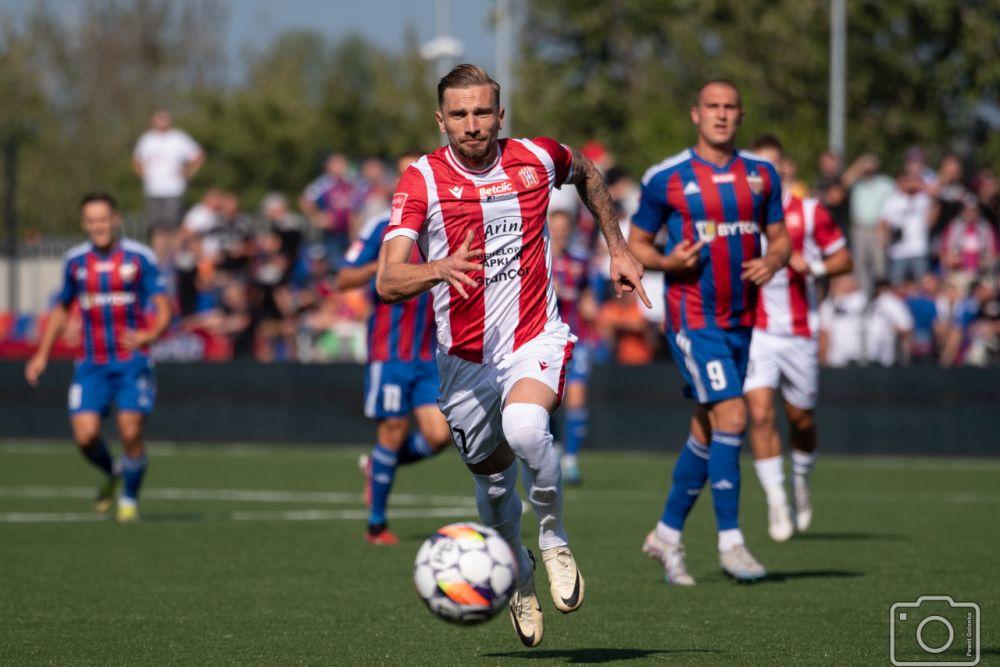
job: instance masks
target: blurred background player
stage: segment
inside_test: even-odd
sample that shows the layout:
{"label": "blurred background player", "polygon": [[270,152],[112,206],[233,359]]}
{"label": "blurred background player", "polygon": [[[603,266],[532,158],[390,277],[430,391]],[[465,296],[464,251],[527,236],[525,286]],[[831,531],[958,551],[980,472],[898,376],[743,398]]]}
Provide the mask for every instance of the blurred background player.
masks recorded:
{"label": "blurred background player", "polygon": [[[341,291],[370,285],[373,310],[368,326],[368,360],[366,370],[365,415],[377,421],[377,442],[370,455],[363,455],[359,463],[366,480],[365,497],[370,509],[365,539],[375,545],[397,545],[399,540],[387,527],[386,508],[397,467],[418,461],[437,453],[452,441],[448,425],[436,404],[439,386],[439,379],[435,356],[435,322],[430,293],[425,293],[399,304],[389,305],[382,302],[375,290],[378,252],[390,218],[386,215],[371,218],[363,227],[358,238],[348,249],[338,275],[338,285]],[[399,159],[400,174],[419,157],[420,153],[412,152]],[[415,245],[409,261],[417,263],[423,261]],[[412,431],[409,416],[411,412],[418,428]]]}
{"label": "blurred background player", "polygon": [[[104,192],[85,195],[81,201],[82,225],[88,241],[68,251],[64,259],[64,283],[38,348],[25,367],[26,381],[34,387],[45,370],[53,347],[68,319],[70,306],[77,301],[83,317],[84,339],[83,357],[77,361],[67,401],[74,438],[85,458],[104,473],[105,480],[99,488],[95,509],[100,513],[109,513],[114,504],[114,491],[120,476],[124,487],[118,500],[116,518],[120,523],[138,520],[138,494],[147,465],[143,437],[143,424],[155,401],[155,384],[147,347],[164,333],[170,323],[171,309],[153,252],[146,245],[117,236],[122,224],[115,199]],[[116,466],[101,433],[101,423],[113,403],[117,409],[117,424],[125,452]]]}
{"label": "blurred background player", "polygon": [[[550,138],[497,140],[504,118],[499,84],[479,67],[463,63],[438,82],[438,129],[448,137],[448,144],[414,163],[403,175],[392,201],[392,212],[379,259],[377,286],[380,298],[394,304],[432,290],[438,328],[438,361],[442,379],[440,402],[464,462],[473,474],[479,518],[506,538],[518,560],[518,582],[509,604],[511,622],[524,646],[537,646],[543,637],[543,619],[534,586],[533,556],[520,542],[521,501],[516,491],[518,458],[523,466],[529,498],[538,519],[540,548],[555,606],[565,614],[577,610],[584,600],[585,584],[569,546],[562,518],[562,490],[560,464],[550,431],[550,414],[559,404],[575,339],[559,316],[552,280],[546,217],[552,188],[574,183],[584,203],[594,214],[609,244],[615,292],[637,289],[648,304],[640,282],[643,271],[625,244],[603,178],[591,161]],[[415,241],[428,261],[419,265],[410,262]]]}
{"label": "blurred background player", "polygon": [[[794,472],[795,528],[804,532],[811,522],[812,512],[807,480],[815,462],[817,437],[813,414],[818,393],[819,371],[818,348],[819,315],[815,282],[817,278],[847,274],[854,268],[844,237],[829,213],[815,198],[800,199],[784,188],[783,211],[791,247],[788,267],[775,273],[773,278],[761,288],[750,350],[749,366],[744,391],[750,415],[750,437],[757,474],[767,496],[770,537],[779,542],[788,540],[794,532],[784,485],[784,462],[775,414],[775,392],[780,388],[790,429],[790,444]],[[771,163],[785,177],[783,147],[775,136],[765,135],[752,142],[751,148],[756,156]]]}
{"label": "blurred background player", "polygon": [[597,315],[598,306],[590,289],[590,260],[580,248],[571,246],[573,227],[571,212],[564,210],[552,210],[549,215],[548,223],[552,258],[552,269],[560,317],[578,339],[567,374],[565,392],[562,405],[564,410],[563,451],[561,462],[563,479],[566,484],[579,484],[582,480],[578,458],[581,445],[586,437],[588,420],[587,399],[587,385],[590,369],[590,346],[594,321]]}
{"label": "blurred background player", "polygon": [[[686,394],[697,401],[689,436],[673,470],[673,484],[660,521],[647,537],[642,551],[664,563],[667,582],[689,586],[695,582],[687,572],[681,538],[684,522],[706,481],[710,480],[718,529],[718,547],[722,569],[740,582],[765,578],[766,571],[747,549],[738,522],[740,477],[739,452],[747,417],[742,391],[746,373],[758,288],[787,264],[790,250],[781,204],[781,185],[776,169],[769,163],[734,148],[734,138],[743,118],[740,93],[731,82],[718,80],[702,85],[690,114],[698,134],[697,145],[650,168],[644,176],[640,205],[630,231],[630,247],[647,268],[664,272],[666,288],[666,333],[670,350],[687,385]],[[669,232],[663,254],[653,243],[663,225]],[[762,256],[762,234],[767,240],[767,252]]]}

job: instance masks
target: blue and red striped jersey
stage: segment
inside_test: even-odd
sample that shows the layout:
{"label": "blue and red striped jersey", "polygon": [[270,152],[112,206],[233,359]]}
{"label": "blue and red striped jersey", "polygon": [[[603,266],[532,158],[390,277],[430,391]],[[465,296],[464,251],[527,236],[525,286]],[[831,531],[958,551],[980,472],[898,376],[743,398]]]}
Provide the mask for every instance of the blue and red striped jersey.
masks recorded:
{"label": "blue and red striped jersey", "polygon": [[158,269],[155,257],[150,248],[133,240],[123,238],[104,253],[88,242],[77,246],[68,251],[64,257],[63,274],[63,286],[57,300],[67,308],[76,300],[82,313],[84,338],[83,359],[98,364],[132,359],[134,354],[145,355],[147,350],[130,351],[123,346],[122,335],[126,329],[139,330],[146,328],[146,313],[153,295],[166,293],[165,283]]}
{"label": "blue and red striped jersey", "polygon": [[569,325],[571,332],[581,340],[592,338],[592,327],[582,318],[579,308],[579,302],[585,291],[591,285],[590,266],[586,255],[567,249],[561,255],[552,254],[552,271],[559,313],[562,321]]}
{"label": "blue and red striped jersey", "polygon": [[749,327],[754,325],[757,295],[757,286],[741,279],[742,263],[761,255],[761,235],[766,225],[783,221],[782,198],[780,180],[772,164],[747,152],[737,151],[726,165],[718,166],[700,158],[692,148],[649,168],[643,178],[639,208],[633,218],[633,224],[654,235],[665,225],[667,232],[665,255],[684,239],[694,242],[705,240],[697,268],[684,276],[667,276],[665,282],[666,324],[667,330]]}
{"label": "blue and red striped jersey", "polygon": [[[425,292],[414,298],[399,304],[389,305],[382,302],[375,289],[375,282],[373,278],[369,290],[374,306],[368,327],[368,361],[431,361],[435,359],[434,351],[436,338],[435,319],[430,292]],[[360,267],[377,260],[384,233],[389,223],[389,217],[380,218],[376,217],[369,220],[362,228],[358,238],[345,253],[343,264],[352,267]],[[414,244],[410,261],[421,264],[422,260],[418,247]]]}

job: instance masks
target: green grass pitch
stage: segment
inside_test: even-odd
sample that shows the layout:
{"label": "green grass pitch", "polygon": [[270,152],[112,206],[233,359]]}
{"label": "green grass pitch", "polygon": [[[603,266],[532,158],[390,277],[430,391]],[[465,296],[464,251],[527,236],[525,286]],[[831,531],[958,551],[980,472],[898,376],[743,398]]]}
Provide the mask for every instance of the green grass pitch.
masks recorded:
{"label": "green grass pitch", "polygon": [[[665,586],[658,564],[640,555],[641,540],[660,514],[673,455],[584,452],[585,485],[567,491],[565,512],[571,543],[587,583],[587,601],[577,613],[564,616],[551,606],[544,572],[538,573],[546,636],[538,649],[522,648],[505,614],[485,625],[462,629],[435,619],[419,602],[411,581],[412,560],[423,537],[444,523],[475,517],[469,476],[453,452],[399,471],[391,509],[393,528],[403,540],[398,548],[374,548],[362,540],[364,512],[355,460],[360,450],[323,448],[152,446],[140,524],[121,526],[89,514],[97,478],[68,443],[30,444],[0,444],[0,664],[31,664],[587,664],[613,662],[696,664],[889,664],[889,606],[940,593],[981,606],[981,664],[1000,663],[1000,460],[904,459],[821,456],[814,477],[815,520],[811,532],[780,545],[767,538],[764,502],[749,460],[743,462],[742,519],[749,546],[772,573],[772,580],[749,586],[729,582],[718,570],[710,496],[706,493],[689,519],[686,545],[696,588],[682,589]],[[523,521],[526,544],[536,545],[533,515]]]}

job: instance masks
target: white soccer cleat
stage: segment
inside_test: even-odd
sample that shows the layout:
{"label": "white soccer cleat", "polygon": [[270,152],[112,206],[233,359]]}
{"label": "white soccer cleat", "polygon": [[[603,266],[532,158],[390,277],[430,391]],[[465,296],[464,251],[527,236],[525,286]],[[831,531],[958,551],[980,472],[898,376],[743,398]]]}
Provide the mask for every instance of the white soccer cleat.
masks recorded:
{"label": "white soccer cleat", "polygon": [[794,492],[796,511],[795,522],[797,530],[801,532],[807,531],[811,524],[813,512],[808,484],[804,480],[795,484]]}
{"label": "white soccer cleat", "polygon": [[509,610],[511,621],[518,636],[524,645],[528,647],[535,647],[541,643],[543,635],[543,617],[537,597],[534,584],[534,557],[530,550],[526,550],[532,563],[532,571],[526,581],[514,590],[509,602]]}
{"label": "white soccer cleat", "polygon": [[683,544],[672,545],[659,539],[654,529],[647,534],[642,550],[647,556],[660,562],[664,566],[665,579],[668,584],[683,586],[693,586],[696,582],[686,569],[685,554]]}
{"label": "white soccer cleat", "polygon": [[548,574],[552,599],[557,609],[564,613],[569,613],[578,609],[584,600],[585,582],[579,571],[574,558],[568,546],[561,546],[541,551],[542,558]]}
{"label": "white soccer cleat", "polygon": [[767,574],[765,568],[753,557],[744,544],[739,544],[727,550],[719,552],[720,566],[726,574],[740,582],[755,582],[766,578]]}
{"label": "white soccer cleat", "polygon": [[769,505],[768,515],[769,525],[769,534],[772,539],[777,542],[784,542],[789,540],[792,536],[794,532],[794,528],[787,503]]}

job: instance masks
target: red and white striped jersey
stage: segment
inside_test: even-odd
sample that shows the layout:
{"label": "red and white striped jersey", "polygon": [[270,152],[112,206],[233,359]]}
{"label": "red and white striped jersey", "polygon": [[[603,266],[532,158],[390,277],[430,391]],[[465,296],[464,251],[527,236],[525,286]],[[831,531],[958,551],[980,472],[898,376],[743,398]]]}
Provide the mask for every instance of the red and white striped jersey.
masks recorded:
{"label": "red and white striped jersey", "polygon": [[473,235],[472,248],[483,250],[484,268],[469,275],[478,283],[477,288],[465,288],[470,298],[464,299],[446,282],[432,288],[439,349],[471,362],[495,364],[543,332],[562,326],[552,279],[552,264],[546,217],[551,190],[564,184],[570,174],[572,159],[569,148],[549,138],[500,140],[497,159],[482,171],[473,172],[461,165],[448,145],[422,158],[405,170],[392,200],[392,212],[383,242],[402,235],[416,240],[426,261],[440,260],[456,252],[471,229]]}
{"label": "red and white striped jersey", "polygon": [[[774,334],[813,337],[817,336],[819,327],[816,293],[813,276],[799,273],[787,266],[775,274],[771,280],[761,290],[757,305],[755,328]],[[791,243],[792,253],[801,253],[807,263],[820,260],[845,246],[846,241],[830,214],[815,198],[802,199],[787,194],[784,201],[784,219]],[[766,239],[761,239],[765,246],[761,251],[766,253]]]}

